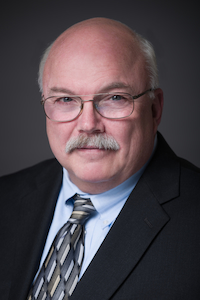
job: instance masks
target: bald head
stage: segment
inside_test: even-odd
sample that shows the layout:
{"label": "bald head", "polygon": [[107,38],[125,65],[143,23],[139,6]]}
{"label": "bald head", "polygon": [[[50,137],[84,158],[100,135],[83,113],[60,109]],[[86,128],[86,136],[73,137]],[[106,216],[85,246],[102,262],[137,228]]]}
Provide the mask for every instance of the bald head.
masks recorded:
{"label": "bald head", "polygon": [[123,44],[124,48],[132,48],[136,47],[136,35],[125,25],[119,22],[113,20],[102,18],[93,18],[95,19],[90,19],[76,24],[68,29],[62,34],[58,38],[53,45],[52,50],[56,48],[65,44],[67,46],[68,43],[72,43],[73,47],[75,43],[75,45],[83,47],[91,47],[97,45],[103,49],[106,44],[113,47],[113,49],[120,48]]}
{"label": "bald head", "polygon": [[82,40],[80,41],[84,40],[85,35],[89,38],[95,34],[97,35],[97,39],[102,36],[105,38],[115,38],[113,37],[123,38],[134,39],[135,35],[133,31],[127,26],[117,21],[105,18],[94,18],[86,20],[85,20],[74,25],[69,28],[58,37],[55,42],[54,45],[55,47],[60,41],[61,43],[70,37],[75,38],[77,37]]}
{"label": "bald head", "polygon": [[46,51],[41,61],[39,73],[39,81],[40,89],[43,93],[43,76],[48,77],[50,75],[52,64],[58,64],[61,59],[64,61],[67,57],[75,63],[70,66],[75,67],[83,60],[87,60],[87,58],[98,61],[99,58],[105,56],[105,55],[111,59],[115,56],[121,61],[121,64],[132,66],[136,59],[143,59],[144,61],[146,71],[148,75],[151,87],[155,88],[158,84],[156,63],[153,49],[151,45],[139,35],[134,32],[128,27],[120,22],[104,18],[94,18],[92,19],[86,20],[76,24],[69,28],[59,36],[56,40]]}

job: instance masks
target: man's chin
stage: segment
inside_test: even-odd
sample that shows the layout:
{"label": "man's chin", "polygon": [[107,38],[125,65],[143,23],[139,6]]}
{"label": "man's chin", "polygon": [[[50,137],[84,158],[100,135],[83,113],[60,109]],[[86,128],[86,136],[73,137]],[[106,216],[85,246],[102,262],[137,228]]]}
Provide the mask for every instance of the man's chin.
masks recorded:
{"label": "man's chin", "polygon": [[[91,189],[95,194],[95,188],[97,192],[99,189],[100,191],[101,192],[110,189],[109,182],[113,181],[112,180],[113,175],[110,171],[112,170],[109,168],[102,170],[101,165],[101,164],[97,165],[96,163],[94,167],[90,166],[84,169],[84,168],[77,169],[76,172],[68,172],[69,174],[70,180],[81,190],[88,193],[91,193]],[[109,188],[104,188],[104,186],[109,186]]]}

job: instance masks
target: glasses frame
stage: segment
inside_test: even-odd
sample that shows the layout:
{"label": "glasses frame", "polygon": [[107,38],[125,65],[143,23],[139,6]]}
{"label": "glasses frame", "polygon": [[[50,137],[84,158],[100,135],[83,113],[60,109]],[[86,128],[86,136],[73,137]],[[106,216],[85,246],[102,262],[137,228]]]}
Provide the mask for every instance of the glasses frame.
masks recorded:
{"label": "glasses frame", "polygon": [[[42,95],[41,103],[43,107],[46,117],[52,121],[55,122],[63,123],[70,122],[76,119],[82,114],[85,102],[93,102],[93,104],[95,111],[104,118],[112,120],[116,120],[123,119],[128,117],[132,114],[134,110],[134,105],[131,112],[128,116],[117,118],[111,118],[103,116],[97,109],[93,101],[95,96],[106,95],[112,94],[111,95],[115,94],[115,93],[101,93],[97,94],[93,94],[93,99],[89,100],[82,100],[82,98],[80,97],[87,96],[89,95],[65,95],[62,97],[67,96],[68,96],[80,98],[81,102],[80,111],[78,115],[74,118],[73,119],[60,121],[51,119],[46,113],[44,106],[45,102],[49,99],[54,97],[58,97],[59,98],[58,96],[51,96],[45,99],[44,100],[44,95]],[[117,94],[125,94],[129,95],[132,99],[131,101],[133,102],[137,99],[149,92],[155,91],[154,87],[149,89],[139,94],[134,96],[129,94],[130,93],[120,92],[116,93]]]}

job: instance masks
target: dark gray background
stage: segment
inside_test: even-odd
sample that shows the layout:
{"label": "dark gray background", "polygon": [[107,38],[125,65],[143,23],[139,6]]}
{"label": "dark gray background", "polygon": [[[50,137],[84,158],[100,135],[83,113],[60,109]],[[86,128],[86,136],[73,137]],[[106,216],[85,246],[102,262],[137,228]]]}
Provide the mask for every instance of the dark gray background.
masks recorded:
{"label": "dark gray background", "polygon": [[39,60],[43,51],[58,35],[74,23],[88,18],[100,16],[112,18],[125,23],[151,41],[154,45],[157,56],[160,78],[160,85],[164,92],[165,101],[162,121],[160,126],[160,130],[174,150],[178,155],[187,159],[200,167],[200,137],[199,96],[200,62],[199,58],[200,50],[199,1],[142,1],[108,1],[84,1],[42,0],[38,1],[13,1],[1,2],[0,17],[0,36],[1,40],[0,53],[0,82],[1,86],[0,97],[0,175],[16,171],[36,163],[52,156],[45,133],[45,119],[40,102],[40,95],[37,84],[37,76]]}

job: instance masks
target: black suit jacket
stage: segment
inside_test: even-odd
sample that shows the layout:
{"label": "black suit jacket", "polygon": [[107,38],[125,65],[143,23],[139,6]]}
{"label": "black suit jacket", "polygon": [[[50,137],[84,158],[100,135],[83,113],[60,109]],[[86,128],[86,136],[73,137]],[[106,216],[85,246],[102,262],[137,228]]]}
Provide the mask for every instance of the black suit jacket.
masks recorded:
{"label": "black suit jacket", "polygon": [[[114,224],[76,288],[70,299],[75,300],[130,300],[162,299],[177,300],[200,299],[200,174],[198,169],[189,163],[177,157],[159,134],[158,139],[158,146],[154,156],[126,203]],[[25,300],[32,281],[37,271],[45,242],[52,219],[58,195],[62,181],[62,167],[53,159],[12,175],[1,177],[0,182],[1,199],[0,204],[0,235],[1,239],[0,256],[1,261],[0,280],[0,300]]]}

